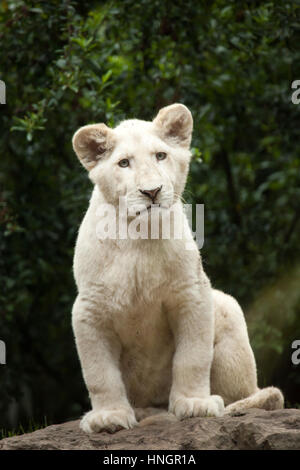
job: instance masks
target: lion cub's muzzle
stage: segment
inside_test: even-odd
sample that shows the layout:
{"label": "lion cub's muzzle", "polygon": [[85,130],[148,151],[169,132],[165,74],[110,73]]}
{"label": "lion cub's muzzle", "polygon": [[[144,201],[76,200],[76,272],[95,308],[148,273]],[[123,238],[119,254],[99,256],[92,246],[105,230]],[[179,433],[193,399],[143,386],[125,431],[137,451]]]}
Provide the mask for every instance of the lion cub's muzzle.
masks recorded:
{"label": "lion cub's muzzle", "polygon": [[153,205],[155,202],[155,200],[158,194],[161,190],[162,189],[162,185],[153,189],[144,189],[146,190],[139,189],[140,192],[147,197],[151,199]]}

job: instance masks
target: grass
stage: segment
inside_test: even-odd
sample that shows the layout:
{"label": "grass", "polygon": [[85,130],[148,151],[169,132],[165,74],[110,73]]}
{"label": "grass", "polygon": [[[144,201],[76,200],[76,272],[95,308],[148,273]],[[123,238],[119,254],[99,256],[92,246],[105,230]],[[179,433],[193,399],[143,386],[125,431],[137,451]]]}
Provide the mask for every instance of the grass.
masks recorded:
{"label": "grass", "polygon": [[47,422],[47,418],[45,415],[43,423],[37,423],[32,420],[29,420],[28,425],[24,428],[22,424],[20,424],[17,428],[10,430],[8,430],[4,428],[0,428],[0,440],[6,438],[20,435],[33,432],[37,430],[42,429],[48,426],[50,424]]}

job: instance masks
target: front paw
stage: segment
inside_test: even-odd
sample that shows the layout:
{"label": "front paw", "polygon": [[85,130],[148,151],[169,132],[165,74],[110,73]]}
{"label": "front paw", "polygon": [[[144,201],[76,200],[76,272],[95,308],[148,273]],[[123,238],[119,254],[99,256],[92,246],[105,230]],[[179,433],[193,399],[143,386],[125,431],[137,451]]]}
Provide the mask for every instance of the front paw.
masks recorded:
{"label": "front paw", "polygon": [[218,417],[223,415],[224,411],[224,404],[223,400],[220,396],[216,395],[212,395],[206,398],[190,397],[192,398],[184,397],[180,397],[176,399],[171,400],[170,406],[169,408],[170,412],[174,413],[177,418],[182,419],[190,417]]}
{"label": "front paw", "polygon": [[114,409],[96,409],[91,411],[84,415],[80,423],[80,428],[87,433],[107,431],[112,433],[118,431],[123,428],[128,429],[133,428],[137,423],[133,410],[130,408],[119,408]]}

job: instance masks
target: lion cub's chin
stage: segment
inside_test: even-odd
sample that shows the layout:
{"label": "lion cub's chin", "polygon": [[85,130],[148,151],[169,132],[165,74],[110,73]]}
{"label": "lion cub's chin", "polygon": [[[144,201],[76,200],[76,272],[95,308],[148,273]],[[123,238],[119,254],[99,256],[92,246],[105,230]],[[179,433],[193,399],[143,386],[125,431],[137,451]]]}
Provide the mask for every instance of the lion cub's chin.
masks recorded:
{"label": "lion cub's chin", "polygon": [[171,207],[170,207],[157,204],[146,207],[140,211],[137,211],[131,221],[129,219],[129,231],[131,231],[131,225],[141,234],[141,238],[154,239],[170,239],[183,238],[183,227],[182,214],[174,214],[174,213]]}
{"label": "lion cub's chin", "polygon": [[147,205],[149,206],[142,205],[141,207],[137,206],[133,207],[132,209],[128,209],[128,214],[129,218],[134,219],[132,218],[142,217],[151,219],[151,216],[156,215],[162,215],[170,212],[170,207],[165,205],[157,204]]}

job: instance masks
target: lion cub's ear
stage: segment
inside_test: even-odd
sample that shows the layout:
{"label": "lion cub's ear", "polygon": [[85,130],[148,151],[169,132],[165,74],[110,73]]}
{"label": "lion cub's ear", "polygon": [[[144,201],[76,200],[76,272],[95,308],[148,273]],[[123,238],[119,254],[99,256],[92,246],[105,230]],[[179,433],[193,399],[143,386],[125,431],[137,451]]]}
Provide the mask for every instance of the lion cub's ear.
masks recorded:
{"label": "lion cub's ear", "polygon": [[72,141],[74,150],[83,166],[89,171],[97,164],[99,160],[111,152],[114,145],[113,130],[107,127],[104,123],[99,124],[94,124],[81,127],[74,135]]}
{"label": "lion cub's ear", "polygon": [[191,113],[187,107],[178,103],[176,103],[161,109],[153,121],[159,135],[162,139],[168,141],[173,144],[188,148],[190,144],[193,127],[193,119]]}

